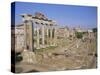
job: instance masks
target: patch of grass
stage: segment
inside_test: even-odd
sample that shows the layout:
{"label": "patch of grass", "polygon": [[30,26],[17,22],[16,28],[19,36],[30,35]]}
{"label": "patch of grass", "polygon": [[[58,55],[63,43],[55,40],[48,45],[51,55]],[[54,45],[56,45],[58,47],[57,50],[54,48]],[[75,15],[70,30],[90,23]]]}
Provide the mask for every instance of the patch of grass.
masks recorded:
{"label": "patch of grass", "polygon": [[58,47],[56,46],[51,46],[49,47],[38,49],[35,50],[36,54],[38,52],[45,52],[53,50]]}

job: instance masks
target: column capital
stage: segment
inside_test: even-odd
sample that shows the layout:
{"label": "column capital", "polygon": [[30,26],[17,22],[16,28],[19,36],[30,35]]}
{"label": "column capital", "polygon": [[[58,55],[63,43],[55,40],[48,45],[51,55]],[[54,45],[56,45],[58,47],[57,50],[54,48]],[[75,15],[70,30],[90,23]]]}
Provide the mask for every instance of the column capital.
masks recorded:
{"label": "column capital", "polygon": [[23,18],[23,21],[32,21],[32,15],[30,14],[23,14],[19,15]]}

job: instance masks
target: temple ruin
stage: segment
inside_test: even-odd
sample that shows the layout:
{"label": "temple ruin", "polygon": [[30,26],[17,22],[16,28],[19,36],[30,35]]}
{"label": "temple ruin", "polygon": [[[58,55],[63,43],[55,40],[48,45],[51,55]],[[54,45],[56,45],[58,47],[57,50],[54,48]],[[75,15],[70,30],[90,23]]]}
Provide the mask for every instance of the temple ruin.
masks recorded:
{"label": "temple ruin", "polygon": [[[52,20],[49,20],[44,14],[37,12],[36,11],[35,16],[33,16],[29,14],[23,14],[21,15],[23,22],[21,25],[16,25],[15,30],[15,37],[16,35],[15,39],[17,37],[15,44],[16,45],[15,47],[19,50],[21,49],[22,50],[24,49],[34,51],[34,49],[39,49],[48,47],[53,46],[57,46],[57,35],[56,33],[57,29],[56,25],[57,26],[56,22]],[[20,49],[18,48],[16,47],[20,47]],[[23,39],[20,39],[21,37]],[[25,41],[20,41],[23,40]],[[20,38],[18,38],[19,36]]]}

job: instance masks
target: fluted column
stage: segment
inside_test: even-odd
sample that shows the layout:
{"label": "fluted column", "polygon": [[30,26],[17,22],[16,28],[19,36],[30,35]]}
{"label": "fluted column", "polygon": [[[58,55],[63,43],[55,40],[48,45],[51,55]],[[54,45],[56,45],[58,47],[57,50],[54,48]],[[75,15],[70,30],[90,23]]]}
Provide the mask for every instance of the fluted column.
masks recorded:
{"label": "fluted column", "polygon": [[46,29],[46,35],[47,35],[46,39],[47,43],[47,47],[49,44],[49,39],[48,30],[48,26]]}
{"label": "fluted column", "polygon": [[27,49],[27,22],[29,21],[25,20],[24,23],[24,49]]}
{"label": "fluted column", "polygon": [[42,25],[42,43],[43,49],[45,46],[45,36],[44,25]]}
{"label": "fluted column", "polygon": [[57,46],[57,28],[55,26],[54,30],[55,28],[54,35],[54,45]]}
{"label": "fluted column", "polygon": [[40,47],[40,42],[39,38],[40,40],[39,33],[39,28],[37,26],[36,33],[37,31],[37,36],[36,40],[37,40],[36,44],[38,44],[36,46],[38,50]]}
{"label": "fluted column", "polygon": [[22,16],[24,24],[24,38],[25,36],[24,40],[24,44],[25,44],[24,48],[25,50],[29,50],[33,51],[33,26],[32,19],[32,15],[28,14],[24,14],[20,15]]}
{"label": "fluted column", "polygon": [[28,32],[29,36],[28,35],[29,39],[29,44],[30,48],[29,48],[32,52],[33,50],[33,26],[31,21],[29,21],[29,34]]}
{"label": "fluted column", "polygon": [[52,40],[53,42],[52,37],[52,27],[50,27],[50,46],[52,46]]}

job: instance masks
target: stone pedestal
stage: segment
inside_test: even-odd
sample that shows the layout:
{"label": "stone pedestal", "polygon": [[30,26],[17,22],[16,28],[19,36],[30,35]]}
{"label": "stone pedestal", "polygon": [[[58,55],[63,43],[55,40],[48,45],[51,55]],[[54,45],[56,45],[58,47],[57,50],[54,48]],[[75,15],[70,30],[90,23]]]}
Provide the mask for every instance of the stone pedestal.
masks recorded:
{"label": "stone pedestal", "polygon": [[34,52],[28,50],[24,50],[22,53],[23,60],[21,61],[24,63],[29,63],[33,64],[37,63],[36,59],[35,54]]}

